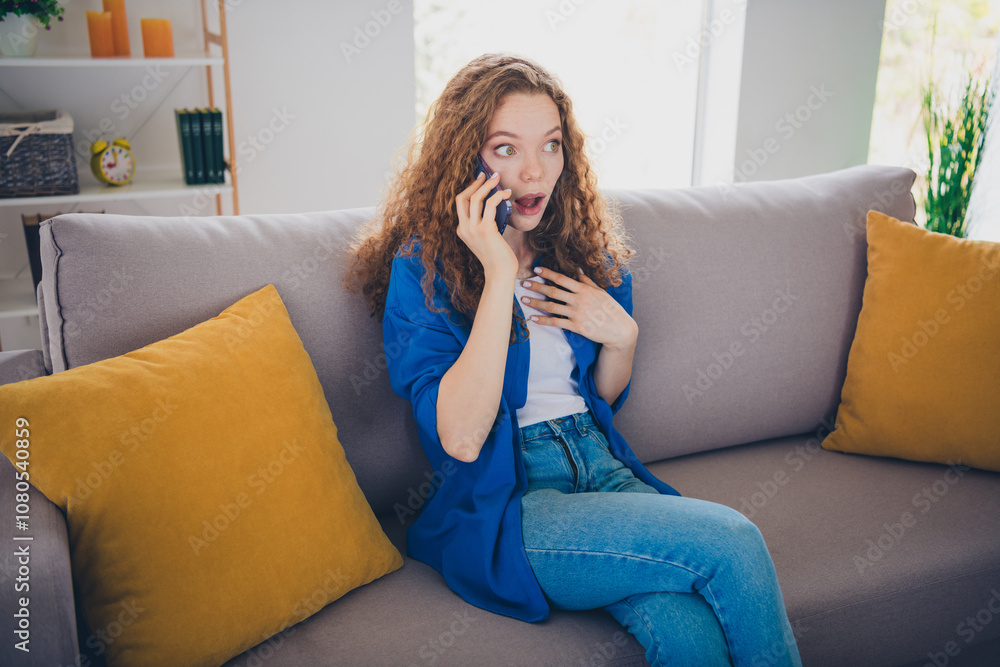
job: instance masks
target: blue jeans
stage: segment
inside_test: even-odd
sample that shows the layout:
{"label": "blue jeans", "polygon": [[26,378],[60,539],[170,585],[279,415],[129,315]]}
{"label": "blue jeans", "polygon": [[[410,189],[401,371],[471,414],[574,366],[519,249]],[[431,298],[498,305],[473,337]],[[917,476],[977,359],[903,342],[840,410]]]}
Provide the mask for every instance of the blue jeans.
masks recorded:
{"label": "blue jeans", "polygon": [[522,453],[529,485],[521,501],[523,538],[528,560],[543,592],[555,608],[580,610],[603,607],[643,644],[651,665],[801,665],[770,554],[757,527],[736,510],[712,502],[661,494],[638,479],[610,453],[606,440],[587,412],[526,426],[520,430]]}

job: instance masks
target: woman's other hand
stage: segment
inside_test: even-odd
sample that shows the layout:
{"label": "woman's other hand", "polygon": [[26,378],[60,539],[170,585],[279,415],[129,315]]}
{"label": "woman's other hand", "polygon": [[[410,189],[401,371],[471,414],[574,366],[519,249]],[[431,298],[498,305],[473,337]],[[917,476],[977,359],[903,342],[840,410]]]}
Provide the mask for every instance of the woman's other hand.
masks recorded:
{"label": "woman's other hand", "polygon": [[523,286],[540,294],[539,298],[523,297],[528,305],[551,314],[551,316],[533,316],[532,321],[572,331],[612,349],[634,349],[639,329],[634,320],[616,300],[580,271],[574,279],[547,268],[537,266],[535,274],[556,285],[549,285],[531,281],[522,282]]}
{"label": "woman's other hand", "polygon": [[592,372],[597,393],[610,404],[614,404],[630,382],[638,331],[636,323],[622,306],[580,270],[576,280],[545,267],[537,267],[535,273],[556,285],[545,285],[526,280],[523,285],[547,298],[525,297],[527,304],[551,314],[551,316],[531,316],[533,321],[575,332],[602,345]]}

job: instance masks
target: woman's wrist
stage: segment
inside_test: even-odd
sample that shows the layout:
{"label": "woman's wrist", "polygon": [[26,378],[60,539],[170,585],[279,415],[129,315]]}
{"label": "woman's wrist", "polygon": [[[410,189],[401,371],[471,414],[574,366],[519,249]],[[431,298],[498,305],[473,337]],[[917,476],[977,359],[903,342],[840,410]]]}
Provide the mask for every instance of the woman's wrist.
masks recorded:
{"label": "woman's wrist", "polygon": [[638,334],[638,327],[633,319],[625,332],[623,332],[620,340],[615,342],[608,342],[603,345],[604,348],[620,353],[633,353],[636,346]]}
{"label": "woman's wrist", "polygon": [[516,278],[518,269],[516,258],[513,261],[496,263],[484,264],[484,276],[487,284],[493,283],[502,284],[512,284]]}

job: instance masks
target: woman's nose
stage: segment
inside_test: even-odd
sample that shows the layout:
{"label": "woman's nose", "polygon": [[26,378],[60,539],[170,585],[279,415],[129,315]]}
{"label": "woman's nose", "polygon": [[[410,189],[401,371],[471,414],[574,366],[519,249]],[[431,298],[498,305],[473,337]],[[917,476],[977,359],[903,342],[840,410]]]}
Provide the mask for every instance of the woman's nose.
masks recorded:
{"label": "woman's nose", "polygon": [[522,179],[526,181],[531,181],[538,180],[542,174],[542,166],[540,158],[537,156],[530,156],[525,158],[522,164],[521,175]]}

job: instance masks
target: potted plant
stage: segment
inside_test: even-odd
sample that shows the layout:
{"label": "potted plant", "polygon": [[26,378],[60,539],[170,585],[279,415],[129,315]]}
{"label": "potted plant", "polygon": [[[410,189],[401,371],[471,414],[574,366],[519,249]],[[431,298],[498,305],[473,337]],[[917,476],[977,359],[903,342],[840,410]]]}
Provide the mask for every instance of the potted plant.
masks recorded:
{"label": "potted plant", "polygon": [[64,8],[55,0],[0,0],[0,52],[4,56],[25,57],[34,55],[37,44],[40,26],[50,31],[52,18],[63,21]]}
{"label": "potted plant", "polygon": [[980,163],[990,109],[993,100],[989,77],[981,78],[970,72],[967,76],[960,100],[954,108],[940,99],[941,95],[932,85],[924,89],[923,114],[927,142],[929,163],[926,177],[927,187],[925,201],[926,229],[965,238],[967,231],[966,214],[976,172]]}

